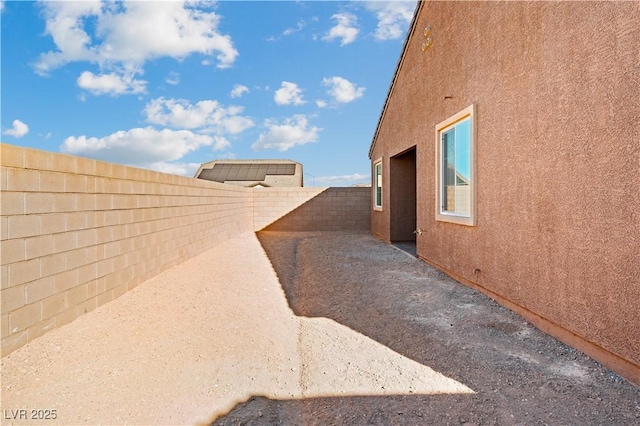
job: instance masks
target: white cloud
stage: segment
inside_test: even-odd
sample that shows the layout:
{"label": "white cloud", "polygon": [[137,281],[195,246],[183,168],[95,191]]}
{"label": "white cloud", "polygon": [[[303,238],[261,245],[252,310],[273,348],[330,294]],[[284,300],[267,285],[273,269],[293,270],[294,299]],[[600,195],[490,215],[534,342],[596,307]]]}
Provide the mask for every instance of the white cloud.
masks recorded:
{"label": "white cloud", "polygon": [[359,87],[348,80],[338,76],[335,76],[330,78],[323,78],[322,84],[329,87],[327,93],[338,103],[349,103],[363,96],[365,89],[364,87]]}
{"label": "white cloud", "polygon": [[208,147],[215,151],[227,151],[232,146],[227,137],[241,132],[254,125],[252,119],[240,115],[244,108],[236,106],[225,107],[213,100],[204,100],[194,104],[182,99],[166,99],[161,97],[149,101],[143,110],[147,122],[167,127],[161,130],[152,127],[138,128],[119,131],[104,137],[73,136],[66,138],[60,148],[62,152],[94,158],[105,161],[131,165],[174,174],[193,176],[199,165],[178,161],[186,155],[203,147]]}
{"label": "white cloud", "polygon": [[137,63],[159,57],[167,56],[181,59],[195,53],[217,57],[219,69],[231,66],[238,55],[230,37],[220,34],[217,30],[221,19],[217,14],[196,8],[202,3],[190,1],[170,1],[160,2],[130,1],[124,3],[124,11],[108,12],[98,24],[99,32],[106,34],[101,53],[118,61],[133,61]]}
{"label": "white cloud", "polygon": [[[211,58],[217,58],[217,68],[227,68],[233,64],[238,54],[230,37],[219,32],[220,17],[208,8],[209,2],[197,2],[189,0],[152,2],[132,1],[117,2],[93,0],[86,0],[81,2],[61,1],[40,1],[46,21],[46,31],[53,39],[57,49],[41,54],[35,65],[35,71],[43,76],[68,63],[81,61],[97,64],[101,70],[122,75],[141,73],[145,62],[159,57],[170,57],[180,60],[196,53],[207,56],[202,62],[211,64]],[[89,28],[96,28],[91,33],[87,32]]]}
{"label": "white cloud", "polygon": [[230,94],[231,98],[237,98],[242,97],[244,93],[248,93],[250,89],[246,86],[238,84],[235,84]]}
{"label": "white cloud", "polygon": [[275,102],[279,105],[301,105],[307,102],[302,98],[302,89],[299,88],[296,83],[289,82],[287,81],[283,81],[280,89],[276,90],[274,97]]}
{"label": "white cloud", "polygon": [[121,75],[114,73],[96,75],[88,71],[84,71],[77,80],[78,86],[94,95],[101,95],[106,94],[114,96],[124,94],[131,94],[144,93],[146,89],[146,81],[135,79],[133,74],[129,73]]}
{"label": "white cloud", "polygon": [[126,131],[119,131],[102,138],[81,136],[77,137],[73,136],[66,138],[61,147],[61,151],[66,153],[85,156],[105,161],[149,168],[153,165],[177,160],[189,153],[205,146],[212,146],[216,149],[221,150],[225,148],[225,144],[208,135],[196,134],[187,130],[172,130],[168,129],[158,130],[151,127],[137,128]]}
{"label": "white cloud", "polygon": [[212,149],[215,151],[219,151],[230,147],[231,145],[230,143],[225,137],[221,136],[212,136],[213,140]]}
{"label": "white cloud", "polygon": [[357,25],[357,17],[349,12],[344,12],[333,15],[332,18],[336,21],[336,25],[330,29],[330,31],[321,38],[325,41],[331,41],[338,38],[341,39],[341,46],[343,46],[352,43],[356,38],[359,32],[359,29]]}
{"label": "white cloud", "polygon": [[300,31],[305,28],[306,24],[307,23],[303,20],[299,20],[301,21],[298,21],[295,27],[291,27],[284,30],[280,36],[270,36],[265,40],[268,42],[273,42],[281,40],[284,37],[290,36],[290,35]]}
{"label": "white cloud", "polygon": [[166,84],[175,85],[179,84],[180,80],[180,77],[178,73],[173,71],[169,73],[165,79]]}
{"label": "white cloud", "polygon": [[284,37],[300,31],[306,26],[305,20],[301,20],[297,23],[296,27],[284,29],[286,30],[282,33]]}
{"label": "white cloud", "polygon": [[220,159],[236,159],[237,157],[237,155],[235,153],[231,152],[227,152],[217,155],[217,158]]}
{"label": "white cloud", "polygon": [[318,134],[322,129],[314,126],[310,126],[305,115],[295,115],[292,117],[285,119],[283,123],[279,123],[274,120],[266,120],[264,124],[267,130],[266,132],[260,134],[259,139],[251,146],[255,150],[277,149],[279,151],[285,151],[294,147],[317,141],[319,135]]}
{"label": "white cloud", "polygon": [[200,166],[200,163],[175,163],[159,162],[150,164],[145,168],[164,173],[177,175],[189,177],[194,177]]}
{"label": "white cloud", "polygon": [[324,100],[318,100],[317,99],[316,104],[319,108],[324,108],[328,106],[327,102]]}
{"label": "white cloud", "polygon": [[408,27],[412,19],[416,5],[416,1],[370,1],[365,3],[365,7],[376,14],[378,21],[377,27],[373,37],[378,40],[386,40],[402,38],[405,34]]}
{"label": "white cloud", "polygon": [[370,175],[367,175],[356,173],[349,175],[343,175],[323,176],[315,177],[314,179],[316,183],[325,184],[333,186],[336,186],[370,181]]}
{"label": "white cloud", "polygon": [[193,105],[186,100],[180,99],[166,99],[162,97],[151,100],[144,108],[147,122],[175,128],[197,129],[201,132],[216,134],[220,136],[227,134],[237,134],[255,125],[250,118],[240,115],[244,108],[237,106],[223,107],[220,103],[214,100],[206,100],[200,101]]}
{"label": "white cloud", "polygon": [[44,12],[46,23],[46,33],[50,34],[58,50],[43,53],[35,65],[36,72],[46,75],[50,71],[67,63],[77,61],[97,61],[99,56],[95,49],[91,48],[91,38],[84,30],[83,18],[101,14],[101,5],[99,0],[89,0],[81,2],[40,2]]}
{"label": "white cloud", "polygon": [[15,137],[16,138],[20,138],[26,135],[29,131],[29,127],[25,123],[17,119],[12,122],[12,128],[4,131],[3,134]]}

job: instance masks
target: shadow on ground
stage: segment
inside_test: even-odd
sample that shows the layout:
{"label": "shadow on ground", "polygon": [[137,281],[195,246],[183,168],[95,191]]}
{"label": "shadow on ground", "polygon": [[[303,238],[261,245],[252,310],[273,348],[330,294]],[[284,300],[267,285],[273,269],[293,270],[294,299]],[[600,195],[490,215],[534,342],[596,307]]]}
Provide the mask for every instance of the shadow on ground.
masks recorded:
{"label": "shadow on ground", "polygon": [[515,314],[503,308],[482,294],[459,283],[421,261],[413,258],[366,233],[334,232],[296,233],[262,232],[257,235],[277,273],[291,308],[297,316],[330,318],[408,357],[472,388],[476,393],[472,395],[437,395],[312,398],[297,400],[274,400],[258,396],[238,405],[229,413],[213,424],[272,424],[301,425],[351,424],[607,424],[628,425],[640,423],[640,389],[607,370],[591,359],[540,331]]}
{"label": "shadow on ground", "polygon": [[[470,396],[460,395],[411,395],[379,397],[363,396],[325,398],[311,398],[296,400],[276,400],[260,396],[238,405],[225,417],[216,421],[214,425],[365,425],[403,425],[474,424],[463,410],[452,410],[451,407],[464,407],[469,405],[464,401]],[[476,413],[475,417],[491,418],[495,417],[494,408],[490,406],[485,406],[486,413]],[[514,423],[512,418],[510,421],[501,421],[500,424]]]}

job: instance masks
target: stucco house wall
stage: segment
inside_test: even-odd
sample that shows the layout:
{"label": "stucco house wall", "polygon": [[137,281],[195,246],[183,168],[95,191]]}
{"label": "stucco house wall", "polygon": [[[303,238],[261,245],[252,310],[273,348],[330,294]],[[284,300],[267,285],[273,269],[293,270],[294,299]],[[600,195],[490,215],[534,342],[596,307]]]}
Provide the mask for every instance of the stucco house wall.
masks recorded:
{"label": "stucco house wall", "polygon": [[[640,165],[640,2],[426,2],[420,3],[369,153],[373,164],[383,158],[383,210],[372,210],[372,234],[388,241],[393,239],[393,175],[390,165],[392,157],[416,147],[416,228],[424,231],[416,238],[418,256],[467,284],[478,287],[538,326],[640,384]],[[470,105],[476,106],[477,226],[465,226],[435,220],[436,189],[435,126]],[[431,46],[424,51],[425,27],[430,26]]]}

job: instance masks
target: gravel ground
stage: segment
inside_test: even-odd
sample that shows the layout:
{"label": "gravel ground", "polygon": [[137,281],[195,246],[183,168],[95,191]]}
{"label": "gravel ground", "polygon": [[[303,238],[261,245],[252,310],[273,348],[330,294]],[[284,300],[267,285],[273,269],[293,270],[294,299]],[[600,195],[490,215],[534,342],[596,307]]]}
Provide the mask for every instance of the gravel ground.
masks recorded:
{"label": "gravel ground", "polygon": [[364,233],[267,233],[249,234],[229,240],[151,279],[117,299],[33,341],[2,359],[2,424],[117,425],[219,424],[298,425],[380,424],[385,425],[493,424],[640,425],[640,390],[578,352],[549,337],[479,293],[453,281],[428,265]]}
{"label": "gravel ground", "polygon": [[289,233],[261,232],[258,236],[284,288],[289,305],[297,316],[312,318],[328,318],[472,389],[474,393],[324,396],[299,398],[275,398],[271,396],[253,396],[212,424],[219,425],[360,425],[369,424],[392,425],[438,425],[443,424],[490,425],[640,425],[640,388],[628,382],[584,355],[540,331],[517,315],[503,308],[486,296],[455,281],[432,267],[365,233]]}
{"label": "gravel ground", "polygon": [[[393,350],[371,338],[329,318],[308,318],[296,316],[290,308],[276,273],[255,234],[250,233],[225,242],[151,279],[119,298],[33,341],[2,359],[2,424],[121,425],[208,424],[257,395],[277,401],[302,401],[340,396],[461,395],[474,393],[469,387]],[[270,423],[256,412],[255,417],[259,423]]]}

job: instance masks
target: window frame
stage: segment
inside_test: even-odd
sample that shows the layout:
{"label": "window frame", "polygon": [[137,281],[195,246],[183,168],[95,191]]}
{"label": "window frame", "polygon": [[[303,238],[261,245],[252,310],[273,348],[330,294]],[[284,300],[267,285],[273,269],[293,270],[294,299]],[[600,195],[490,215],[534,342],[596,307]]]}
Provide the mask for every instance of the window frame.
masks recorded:
{"label": "window frame", "polygon": [[[452,223],[469,226],[477,226],[477,188],[476,165],[476,124],[475,120],[476,112],[476,105],[473,104],[436,125],[435,130],[435,154],[436,192],[435,217],[436,221]],[[469,142],[470,190],[470,212],[468,216],[463,214],[443,210],[443,199],[444,195],[443,184],[443,144],[442,135],[454,128],[458,125],[466,120],[470,121]]]}
{"label": "window frame", "polygon": [[[383,211],[383,198],[384,194],[383,175],[384,175],[383,168],[383,164],[382,157],[373,162],[373,183],[372,187],[373,195],[373,209],[377,211]],[[378,187],[380,187],[380,196],[378,201]],[[380,167],[380,176],[377,172],[378,166]]]}

